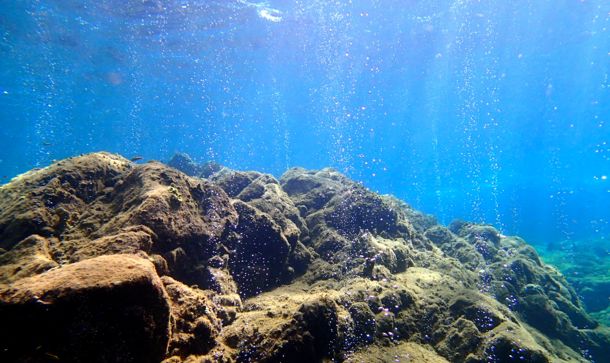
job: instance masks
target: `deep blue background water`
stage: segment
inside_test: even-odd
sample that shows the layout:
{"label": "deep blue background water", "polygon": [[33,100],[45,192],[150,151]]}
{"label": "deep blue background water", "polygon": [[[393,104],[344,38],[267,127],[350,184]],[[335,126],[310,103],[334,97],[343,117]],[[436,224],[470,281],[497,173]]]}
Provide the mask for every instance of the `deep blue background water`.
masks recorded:
{"label": "deep blue background water", "polygon": [[149,159],[167,160],[175,151],[187,152],[198,161],[213,160],[237,169],[255,169],[279,175],[290,166],[313,168],[333,166],[377,191],[393,194],[446,223],[456,218],[494,224],[507,234],[520,234],[534,244],[610,237],[610,131],[610,2],[604,0],[444,1],[389,0],[367,1],[273,1],[255,4],[244,1],[117,1],[13,0],[0,3],[0,184],[21,172],[49,164],[52,160],[101,149]]}

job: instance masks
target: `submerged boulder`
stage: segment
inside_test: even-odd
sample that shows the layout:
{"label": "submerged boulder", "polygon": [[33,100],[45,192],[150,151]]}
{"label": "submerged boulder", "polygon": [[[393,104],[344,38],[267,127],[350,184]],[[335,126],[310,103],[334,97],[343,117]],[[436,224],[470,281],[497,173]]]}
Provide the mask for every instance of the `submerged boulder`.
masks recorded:
{"label": "submerged boulder", "polygon": [[426,236],[441,247],[446,253],[459,259],[465,266],[473,271],[478,271],[481,279],[480,288],[491,294],[500,302],[514,310],[524,321],[551,338],[557,338],[575,350],[579,350],[583,345],[592,347],[588,350],[596,356],[604,356],[610,352],[610,346],[605,346],[591,331],[599,327],[599,323],[587,314],[575,290],[556,269],[543,263],[534,249],[519,238],[504,236],[491,226],[473,224],[457,220],[449,226],[449,230],[439,226],[432,227],[425,232]]}
{"label": "submerged boulder", "polygon": [[87,361],[92,362],[158,362],[165,356],[170,334],[170,305],[161,281],[149,261],[133,255],[111,255],[94,258],[68,265],[32,277],[21,279],[10,286],[0,290],[0,319],[4,327],[0,330],[0,356],[2,361],[11,362]]}
{"label": "submerged boulder", "polygon": [[169,166],[181,171],[187,175],[191,176],[198,177],[206,178],[214,173],[219,171],[223,167],[218,164],[213,162],[209,162],[201,165],[196,163],[192,160],[188,154],[181,153],[177,153],[169,160],[168,164]]}
{"label": "submerged boulder", "polygon": [[241,291],[246,296],[252,296],[277,285],[288,276],[288,258],[290,250],[290,245],[277,224],[265,214],[261,213],[256,209],[241,201],[237,201],[233,204],[239,215],[239,219],[227,237],[227,247],[232,251],[229,260],[229,268]]}
{"label": "submerged boulder", "polygon": [[212,302],[211,296],[203,291],[193,287],[189,287],[165,275],[161,279],[171,303],[171,327],[172,333],[169,341],[168,356],[187,356],[191,354],[204,354],[216,345],[216,339],[222,328],[222,322],[219,316],[222,308]]}
{"label": "submerged boulder", "polygon": [[[169,273],[196,283],[195,268],[202,260],[206,260],[218,251],[217,242],[224,232],[226,225],[233,223],[238,218],[228,198],[221,189],[202,180],[193,179],[162,164],[153,162],[137,166],[122,157],[105,153],[95,153],[58,162],[46,168],[22,175],[0,188],[0,202],[3,206],[0,216],[0,242],[10,253],[3,262],[25,264],[27,259],[40,261],[42,255],[60,265],[108,254],[141,252],[167,256],[177,249],[183,249],[189,257],[180,264],[168,264]],[[23,244],[37,238],[39,249],[23,248]],[[10,281],[13,277],[6,273],[3,280]],[[25,276],[22,270],[15,278]],[[54,263],[47,263],[49,269]]]}
{"label": "submerged boulder", "polygon": [[[313,256],[303,243],[309,239],[309,231],[306,223],[293,201],[282,188],[279,181],[271,175],[253,171],[236,171],[222,166],[200,176],[210,182],[221,187],[232,200],[232,205],[238,210],[239,218],[238,222],[232,225],[226,239],[228,243],[225,247],[234,258],[229,259],[229,265],[235,276],[240,276],[238,284],[242,293],[246,295],[262,291],[281,282],[287,281],[297,274],[303,274]],[[181,169],[182,163],[174,163],[174,167],[187,172],[197,165]],[[185,156],[174,156],[170,162]],[[235,244],[243,247],[239,249],[232,249]],[[287,241],[288,250],[284,247]],[[267,240],[263,241],[260,236]]]}

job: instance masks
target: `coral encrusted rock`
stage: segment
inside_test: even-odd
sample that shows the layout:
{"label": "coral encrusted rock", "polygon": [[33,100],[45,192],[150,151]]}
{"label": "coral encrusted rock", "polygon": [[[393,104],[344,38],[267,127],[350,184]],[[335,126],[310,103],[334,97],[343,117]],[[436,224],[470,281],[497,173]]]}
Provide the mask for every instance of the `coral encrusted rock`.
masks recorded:
{"label": "coral encrusted rock", "polygon": [[392,196],[377,194],[335,170],[290,169],[279,179],[261,172],[232,170],[211,162],[199,165],[186,154],[177,154],[167,165],[159,162],[136,164],[118,155],[100,152],[63,160],[18,176],[0,189],[0,362],[165,362],[455,362],[459,363],[524,362],[605,362],[610,354],[610,332],[587,313],[579,296],[560,272],[542,261],[535,250],[519,237],[506,237],[490,226],[457,221],[447,227]]}

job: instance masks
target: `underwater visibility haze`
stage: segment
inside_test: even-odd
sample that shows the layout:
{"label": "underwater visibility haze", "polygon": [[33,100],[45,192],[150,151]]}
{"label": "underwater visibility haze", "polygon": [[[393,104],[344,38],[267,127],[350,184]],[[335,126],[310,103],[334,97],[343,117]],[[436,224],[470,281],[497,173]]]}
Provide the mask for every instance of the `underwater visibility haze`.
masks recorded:
{"label": "underwater visibility haze", "polygon": [[314,168],[333,166],[380,192],[395,194],[447,223],[456,218],[491,223],[511,234],[521,234],[537,244],[568,239],[595,239],[608,233],[607,207],[610,197],[608,127],[609,107],[608,75],[610,40],[608,33],[610,5],[604,1],[282,1],[258,3],[243,1],[14,1],[1,4],[1,134],[0,175],[5,183],[14,175],[64,157],[100,149],[165,161],[175,151],[186,152],[198,160],[212,160],[235,168],[260,170],[279,175],[292,165]]}
{"label": "underwater visibility haze", "polygon": [[610,199],[609,91],[610,37],[608,32],[610,5],[605,1],[269,1],[102,1],[15,1],[3,3],[0,18],[2,56],[0,60],[1,180],[4,184],[14,175],[68,156],[101,150],[165,161],[176,151],[186,152],[198,161],[212,160],[231,167],[265,171],[278,176],[291,166],[314,168],[332,166],[380,192],[393,194],[447,223],[456,218],[493,224],[509,234],[519,234],[538,244],[574,239],[597,239],[609,234],[607,209]]}
{"label": "underwater visibility haze", "polygon": [[[75,156],[103,151],[122,155],[132,162],[104,152],[58,163],[38,173],[65,172],[88,176],[82,169],[101,164],[114,179],[135,167],[146,191],[161,166],[148,160],[167,162],[177,153],[170,165],[222,188],[224,197],[202,193],[216,209],[188,232],[157,230],[155,226],[138,227],[130,208],[130,227],[104,228],[88,219],[101,235],[65,216],[51,228],[67,228],[64,237],[98,240],[118,232],[130,247],[151,230],[148,253],[154,261],[158,276],[139,260],[119,262],[156,277],[153,286],[162,286],[173,300],[192,284],[242,299],[253,298],[262,307],[273,299],[262,293],[302,275],[308,283],[356,271],[345,260],[362,258],[357,275],[380,283],[394,274],[429,267],[422,254],[411,258],[388,240],[399,238],[431,241],[482,279],[473,288],[483,295],[498,288],[490,263],[510,264],[505,256],[492,259],[489,251],[522,245],[507,236],[520,236],[568,279],[557,277],[539,262],[518,269],[545,277],[520,280],[521,292],[494,292],[496,299],[558,345],[519,336],[525,352],[488,334],[511,314],[490,303],[483,317],[465,307],[465,316],[489,321],[489,327],[462,325],[416,333],[410,340],[433,346],[439,361],[423,348],[399,344],[386,361],[504,362],[503,351],[514,349],[527,361],[579,361],[608,362],[608,334],[582,332],[610,322],[610,3],[606,0],[271,0],[267,1],[227,0],[14,0],[0,2],[0,146],[0,221],[16,216],[9,193],[24,193],[41,176],[20,174]],[[347,344],[339,323],[332,333],[312,325],[319,318],[341,320],[342,311],[327,308],[345,286],[332,286],[323,301],[299,307],[292,292],[277,293],[294,303],[296,326],[312,330],[312,348],[300,358],[346,360],[363,340],[373,348],[353,362],[386,355],[374,336],[397,343],[412,328],[388,329],[383,319],[422,297],[407,288],[378,303],[358,302],[345,309],[353,319],[358,343]],[[191,291],[188,298],[208,307],[205,329],[204,340],[167,337],[169,349],[140,361],[198,355],[230,357],[234,348],[237,361],[278,361],[299,355],[283,344],[281,350],[262,338],[242,347],[237,327],[255,321],[256,308],[226,312]],[[171,245],[180,241],[201,225],[207,242],[244,234],[276,253],[277,249],[243,225],[251,216],[253,225],[268,217],[290,247],[283,257],[268,257],[268,263],[291,265],[275,273],[266,266],[242,271],[235,260],[244,237],[220,244],[230,257],[207,252],[184,263]],[[0,223],[0,265],[11,266],[18,230],[37,224],[21,222]],[[280,212],[244,192],[232,194],[237,180],[244,185],[280,185],[285,193],[272,199]],[[171,181],[167,202],[178,211],[189,203],[187,182],[165,170],[159,174]],[[556,314],[529,301],[544,282],[554,280],[562,300],[545,293],[562,314]],[[346,253],[346,240],[391,251],[392,258]],[[367,199],[373,193],[393,195],[409,205],[393,204],[391,213]],[[63,251],[64,263],[114,264],[84,252],[73,258]],[[449,344],[451,331],[478,330],[481,340]],[[171,301],[175,321],[187,321],[194,310]],[[423,274],[398,277],[397,287],[436,279]],[[223,234],[206,225],[211,220],[238,228]],[[356,216],[358,228],[333,219],[336,213]],[[228,289],[208,285],[209,274],[236,286]],[[463,238],[479,252],[456,252]],[[121,193],[134,181],[127,177],[112,189]],[[376,313],[379,326],[356,325]],[[453,262],[425,255],[451,272]],[[560,328],[541,329],[540,320],[555,320]],[[330,202],[331,195],[355,203],[348,207]],[[340,347],[322,344],[330,335],[343,342]],[[319,259],[342,266],[335,270],[317,265]],[[266,178],[228,170],[270,173]],[[383,227],[369,221],[365,215],[380,216]],[[231,271],[230,277],[218,277],[223,266]],[[268,312],[265,319],[280,319],[281,313]],[[493,240],[496,247],[481,247],[482,240]],[[0,282],[26,286],[9,277]],[[119,199],[107,198],[116,212]],[[149,319],[168,320],[162,312]],[[381,234],[355,233],[369,228]],[[176,271],[173,263],[191,266]],[[386,273],[377,271],[382,258]],[[523,247],[523,256],[537,255]],[[44,198],[33,192],[26,199]],[[323,271],[314,276],[310,265]],[[434,319],[422,312],[431,327]],[[107,247],[114,253],[131,251]],[[111,355],[98,361],[114,361]]]}

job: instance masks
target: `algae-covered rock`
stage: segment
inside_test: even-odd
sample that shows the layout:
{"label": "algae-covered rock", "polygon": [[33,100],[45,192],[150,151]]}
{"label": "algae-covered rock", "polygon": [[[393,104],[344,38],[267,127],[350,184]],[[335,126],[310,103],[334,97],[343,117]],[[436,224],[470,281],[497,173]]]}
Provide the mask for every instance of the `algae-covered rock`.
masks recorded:
{"label": "algae-covered rock", "polygon": [[280,228],[268,215],[261,213],[256,209],[241,201],[235,201],[233,205],[239,214],[239,220],[231,230],[230,234],[227,238],[226,246],[232,251],[229,261],[229,268],[242,293],[246,296],[254,295],[278,284],[289,277],[288,260],[290,245]]}
{"label": "algae-covered rock", "polygon": [[[235,243],[241,241],[249,241],[250,250],[242,249],[245,254],[232,259],[231,265],[234,269],[239,266],[247,267],[248,271],[236,271],[235,274],[243,277],[238,281],[243,294],[247,295],[265,290],[269,286],[290,278],[295,274],[302,274],[306,269],[312,258],[311,252],[301,243],[308,238],[309,231],[306,223],[292,200],[273,176],[253,171],[238,171],[223,167],[210,168],[210,162],[203,165],[196,165],[186,154],[176,154],[169,163],[188,174],[202,177],[221,187],[233,201],[233,205],[240,209],[240,222],[233,229],[233,233],[228,239]],[[282,243],[277,244],[277,251],[272,246],[266,250],[267,256],[263,258],[257,257],[258,262],[254,261],[254,257],[250,253],[258,254],[261,240],[254,237],[253,228],[259,228],[268,230],[261,235],[275,235],[275,239],[288,242],[289,251],[285,251]],[[257,264],[275,254],[282,261],[276,266],[277,258],[273,258],[271,270],[279,271],[269,271],[269,267],[255,268],[250,262]],[[262,277],[261,283],[254,288],[247,286],[255,284],[246,282],[253,278],[247,277],[251,272]],[[261,226],[246,227],[252,223],[253,215]],[[273,233],[269,228],[268,223],[273,223]],[[249,233],[252,238],[245,236]],[[249,227],[251,232],[245,231]]]}
{"label": "algae-covered rock", "polygon": [[184,153],[177,153],[169,160],[168,165],[190,176],[206,178],[222,169],[222,166],[214,162],[208,162],[204,164],[198,164],[191,159],[190,156]]}
{"label": "algae-covered rock", "polygon": [[482,288],[495,296],[495,298],[515,311],[521,319],[549,337],[559,339],[565,344],[573,349],[578,350],[584,345],[593,347],[589,350],[596,356],[604,356],[610,352],[610,347],[600,344],[596,335],[589,335],[590,329],[597,329],[599,324],[586,313],[581,301],[573,288],[556,269],[543,264],[535,250],[518,237],[506,237],[490,226],[485,226],[459,221],[450,224],[451,232],[440,227],[431,227],[425,234],[447,253],[463,262],[464,266],[474,270],[479,270],[483,281]]}
{"label": "algae-covered rock", "polygon": [[411,342],[401,342],[401,343],[389,345],[372,345],[360,351],[354,353],[347,356],[345,362],[350,363],[376,363],[399,362],[437,363],[446,363],[451,362],[446,359],[427,346]]}
{"label": "algae-covered rock", "polygon": [[197,164],[185,154],[175,156],[168,166],[154,161],[137,165],[117,155],[97,153],[60,161],[44,169],[29,172],[0,187],[0,317],[4,329],[0,330],[0,359],[10,362],[86,361],[149,362],[472,362],[603,362],[610,354],[610,333],[586,312],[579,296],[560,272],[544,263],[533,248],[517,237],[506,237],[490,226],[457,221],[446,227],[394,197],[378,195],[332,169],[313,171],[297,168],[288,170],[280,179],[255,171],[235,171],[213,163]]}
{"label": "algae-covered rock", "polygon": [[309,225],[323,224],[347,236],[356,236],[362,231],[367,231],[392,235],[397,235],[401,232],[406,232],[406,227],[399,221],[397,212],[379,196],[331,169],[325,169],[319,172],[300,171],[300,169],[294,169],[286,173],[281,179],[282,186],[288,194],[303,211]]}
{"label": "algae-covered rock", "polygon": [[214,304],[211,298],[202,291],[196,288],[191,288],[165,275],[162,280],[172,306],[171,313],[172,334],[169,342],[168,355],[173,356],[187,356],[190,354],[203,354],[207,352],[216,345],[216,339],[222,327],[222,323],[218,316],[218,306]]}
{"label": "algae-covered rock", "polygon": [[58,266],[58,263],[54,261],[49,248],[49,240],[38,235],[31,235],[18,243],[9,251],[0,255],[0,283],[8,283],[26,277],[38,274]]}
{"label": "algae-covered rock", "polygon": [[541,252],[544,261],[558,267],[567,280],[571,284],[582,299],[584,304],[589,312],[606,325],[610,327],[610,314],[606,311],[610,311],[610,257],[610,242],[604,239],[596,240],[578,240],[566,241],[547,246]]}
{"label": "algae-covered rock", "polygon": [[[116,155],[105,153],[96,153],[87,156],[63,160],[41,170],[34,170],[16,177],[9,183],[2,186],[0,190],[0,247],[8,250],[21,240],[35,234],[45,237],[59,236],[71,230],[77,222],[75,216],[84,214],[88,209],[90,213],[96,212],[95,208],[88,208],[93,201],[109,192],[120,179],[121,175],[129,172],[133,166],[128,160]],[[83,229],[93,230],[92,225],[81,225]]]}
{"label": "algae-covered rock", "polygon": [[95,258],[72,264],[28,278],[20,279],[9,287],[0,290],[0,317],[3,327],[0,331],[0,357],[6,362],[86,361],[91,362],[158,362],[165,356],[170,334],[170,304],[162,284],[151,263],[135,255],[109,255]]}
{"label": "algae-covered rock", "polygon": [[[25,174],[0,188],[0,202],[3,207],[0,213],[0,243],[11,252],[3,256],[5,265],[15,264],[26,265],[36,263],[41,269],[41,255],[53,262],[46,263],[47,268],[107,254],[143,252],[149,254],[167,255],[178,248],[183,249],[188,257],[178,265],[169,262],[168,269],[173,275],[197,284],[196,266],[219,251],[218,241],[228,225],[237,221],[237,215],[225,193],[221,189],[202,180],[193,179],[162,164],[153,162],[137,166],[122,157],[105,153],[95,153],[58,162],[46,168]],[[26,243],[27,238],[38,238],[38,247],[25,249],[16,245]],[[3,281],[15,280],[12,274],[3,274]],[[21,270],[16,277],[24,277],[25,271]]]}

